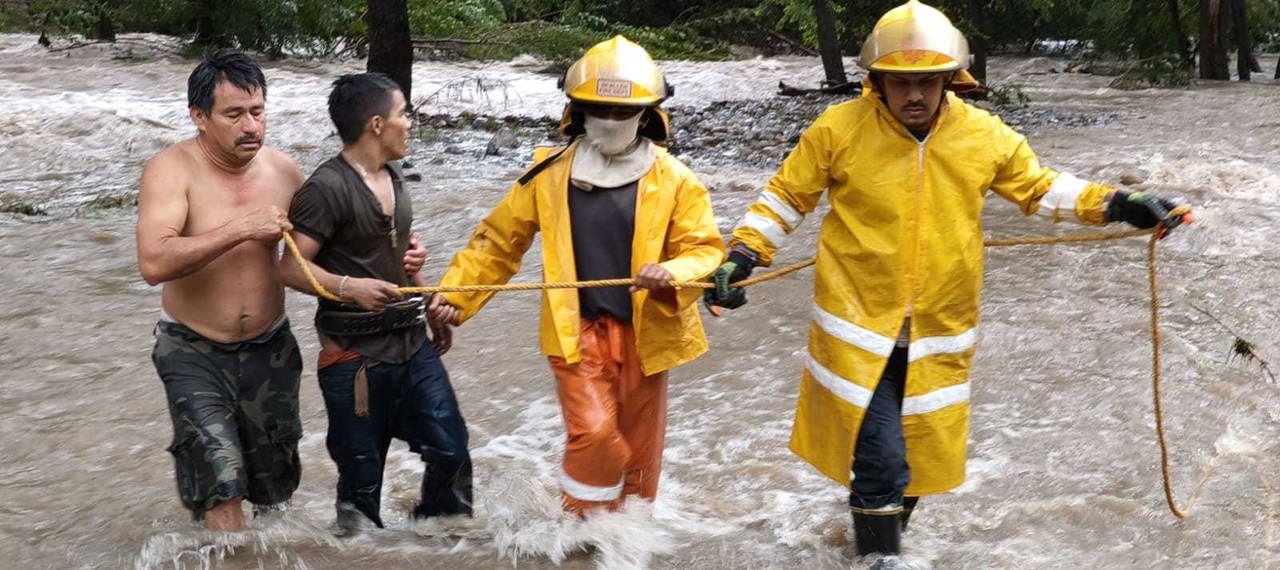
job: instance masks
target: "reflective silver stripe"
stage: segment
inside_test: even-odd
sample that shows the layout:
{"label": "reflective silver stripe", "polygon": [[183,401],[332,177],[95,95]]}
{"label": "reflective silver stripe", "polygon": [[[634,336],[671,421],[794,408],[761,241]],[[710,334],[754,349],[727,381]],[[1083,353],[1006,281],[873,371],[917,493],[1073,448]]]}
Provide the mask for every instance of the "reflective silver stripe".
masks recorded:
{"label": "reflective silver stripe", "polygon": [[908,350],[908,361],[913,361],[936,354],[946,354],[963,352],[976,344],[976,327],[954,336],[943,336],[922,338],[910,343]]}
{"label": "reflective silver stripe", "polygon": [[769,240],[774,247],[780,247],[785,240],[787,233],[778,223],[768,217],[749,212],[748,211],[735,229],[746,227],[754,228],[764,235],[765,238]]}
{"label": "reflective silver stripe", "polygon": [[817,382],[839,398],[861,409],[866,409],[873,395],[872,391],[841,377],[820,364],[810,353],[806,358],[806,367]]}
{"label": "reflective silver stripe", "polygon": [[904,398],[902,406],[902,412],[903,416],[929,413],[953,405],[966,402],[970,399],[970,384],[966,383],[939,389],[922,395]]}
{"label": "reflective silver stripe", "polygon": [[833,314],[826,311],[815,303],[814,308],[814,322],[826,333],[846,343],[882,357],[889,357],[896,342],[895,338],[886,337],[856,325]]}
{"label": "reflective silver stripe", "polygon": [[[836,374],[820,364],[810,353],[806,358],[806,366],[814,380],[839,398],[861,409],[866,409],[872,398],[873,392]],[[923,395],[904,398],[902,406],[902,415],[923,414],[939,410],[949,406],[966,402],[970,399],[970,387],[968,382],[963,384],[943,388]]]}
{"label": "reflective silver stripe", "polygon": [[773,212],[793,231],[804,221],[804,214],[796,210],[780,197],[773,193],[766,190],[762,192],[760,197],[757,202]]}
{"label": "reflective silver stripe", "polygon": [[1079,197],[1088,183],[1068,173],[1061,173],[1054,181],[1049,190],[1041,199],[1036,214],[1056,220],[1061,219],[1059,212],[1064,211],[1074,217],[1076,205]]}
{"label": "reflective silver stripe", "polygon": [[620,497],[623,489],[623,480],[613,487],[598,487],[579,482],[570,477],[562,465],[558,477],[562,490],[571,497],[585,501],[594,501],[598,502],[611,501]]}

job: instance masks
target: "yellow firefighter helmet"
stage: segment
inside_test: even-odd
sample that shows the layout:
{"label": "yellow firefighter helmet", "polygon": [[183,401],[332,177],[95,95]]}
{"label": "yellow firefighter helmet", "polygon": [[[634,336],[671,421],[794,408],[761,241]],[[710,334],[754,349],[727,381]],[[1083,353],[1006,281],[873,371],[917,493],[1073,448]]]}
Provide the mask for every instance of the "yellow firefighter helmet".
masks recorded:
{"label": "yellow firefighter helmet", "polygon": [[613,38],[597,44],[591,48],[567,70],[562,80],[562,90],[574,102],[627,106],[649,106],[656,105],[671,95],[670,90],[663,75],[645,49],[619,34]]}
{"label": "yellow firefighter helmet", "polygon": [[970,57],[968,42],[963,35],[941,11],[921,3],[917,0],[909,0],[906,4],[893,8],[881,17],[864,43],[859,58],[859,64],[869,71],[891,73],[934,73],[965,70],[969,67]]}

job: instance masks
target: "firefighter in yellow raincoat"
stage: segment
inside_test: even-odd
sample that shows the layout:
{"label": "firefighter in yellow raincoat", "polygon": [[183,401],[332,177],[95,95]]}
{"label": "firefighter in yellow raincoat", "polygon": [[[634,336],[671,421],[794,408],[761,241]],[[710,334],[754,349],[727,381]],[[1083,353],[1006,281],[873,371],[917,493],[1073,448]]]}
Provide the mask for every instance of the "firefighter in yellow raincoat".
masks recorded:
{"label": "firefighter in yellow raincoat", "polygon": [[[724,245],[712,212],[708,192],[687,167],[657,144],[669,138],[668,119],[659,105],[672,91],[646,51],[621,35],[592,47],[566,72],[562,87],[569,99],[560,130],[573,137],[565,148],[537,148],[532,166],[476,230],[466,249],[455,255],[441,285],[506,283],[518,270],[536,232],[542,232],[543,277],[549,282],[636,277],[637,287],[544,291],[540,338],[554,374],[567,433],[564,461],[559,476],[566,510],[580,514],[596,508],[615,509],[628,494],[652,500],[657,492],[666,424],[668,370],[702,355],[708,349],[697,307],[700,289],[673,290],[671,282],[703,279],[715,271],[725,258]],[[440,295],[431,310],[444,321],[464,321],[478,312],[493,293],[451,294]]]}
{"label": "firefighter in yellow raincoat", "polygon": [[1174,203],[1147,194],[1129,193],[1042,167],[1024,138],[997,118],[958,99],[954,92],[978,87],[966,70],[969,59],[968,42],[940,11],[913,0],[883,15],[860,51],[860,64],[871,72],[861,98],[829,107],[808,129],[733,232],[729,260],[715,273],[716,289],[706,291],[707,305],[734,308],[745,303],[745,291],[728,285],[746,277],[754,266],[771,264],[776,251],[827,191],[831,209],[822,222],[817,254],[813,314],[790,449],[832,479],[851,488],[851,510],[859,554],[899,552],[899,535],[919,495],[947,492],[963,483],[969,419],[969,369],[975,348],[983,258],[982,205],[989,190],[1019,205],[1024,214],[1096,225],[1122,220],[1142,229],[1191,221],[1189,216],[1169,215]]}

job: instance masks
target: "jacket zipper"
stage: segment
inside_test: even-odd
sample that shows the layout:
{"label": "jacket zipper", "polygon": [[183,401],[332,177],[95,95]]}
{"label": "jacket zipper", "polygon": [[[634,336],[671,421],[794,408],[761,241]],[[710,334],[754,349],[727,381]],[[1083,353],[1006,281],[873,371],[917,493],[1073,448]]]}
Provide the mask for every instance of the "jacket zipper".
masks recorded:
{"label": "jacket zipper", "polygon": [[917,141],[918,152],[917,171],[918,178],[916,199],[917,211],[914,221],[914,229],[915,248],[913,258],[908,261],[911,265],[911,278],[907,284],[908,288],[908,294],[906,312],[904,319],[904,323],[912,317],[915,294],[915,282],[917,278],[918,262],[920,256],[921,240],[921,235],[922,216],[919,212],[919,205],[923,203],[925,169],[924,171],[926,145],[937,127],[936,123],[923,140]]}

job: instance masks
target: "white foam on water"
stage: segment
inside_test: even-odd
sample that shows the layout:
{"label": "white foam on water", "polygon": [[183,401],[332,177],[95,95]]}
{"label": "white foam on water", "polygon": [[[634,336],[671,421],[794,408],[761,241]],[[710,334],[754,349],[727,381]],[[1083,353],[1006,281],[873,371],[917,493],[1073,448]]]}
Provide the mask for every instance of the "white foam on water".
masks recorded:
{"label": "white foam on water", "polygon": [[656,524],[651,503],[641,500],[629,500],[618,512],[590,512],[584,520],[564,512],[560,503],[558,490],[543,480],[517,476],[505,476],[493,481],[489,487],[490,505],[488,512],[488,525],[493,534],[493,547],[515,567],[522,558],[545,557],[557,565],[576,553],[590,553],[600,569],[623,570],[649,568],[655,556],[669,555],[674,549],[670,535]]}
{"label": "white foam on water", "polygon": [[231,533],[207,531],[196,527],[159,533],[148,537],[135,558],[133,565],[135,570],[159,570],[165,568],[199,568],[203,570],[216,567],[227,559],[269,561],[272,567],[284,569],[309,570],[307,563],[294,552],[293,546],[305,544],[341,548],[341,544],[328,530],[318,527],[305,519],[286,513],[282,516],[270,516],[254,521],[246,531]]}

